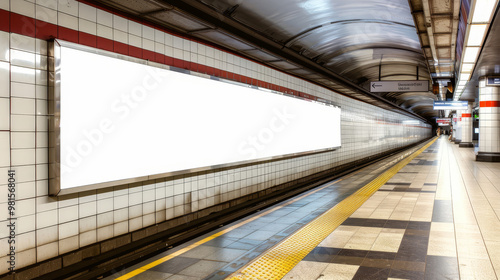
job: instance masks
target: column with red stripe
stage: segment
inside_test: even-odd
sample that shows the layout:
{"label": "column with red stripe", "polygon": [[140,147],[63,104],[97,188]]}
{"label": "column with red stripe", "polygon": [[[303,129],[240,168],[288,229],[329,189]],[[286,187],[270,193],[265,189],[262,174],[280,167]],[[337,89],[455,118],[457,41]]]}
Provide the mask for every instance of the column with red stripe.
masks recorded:
{"label": "column with red stripe", "polygon": [[460,141],[459,147],[474,147],[473,143],[472,142],[472,126],[473,128],[472,121],[472,104],[470,103],[469,102],[467,110],[464,110],[461,115],[462,121],[461,119],[462,130],[461,143]]}
{"label": "column with red stripe", "polygon": [[479,114],[479,150],[475,160],[480,161],[496,162],[500,161],[500,87],[496,86],[488,86],[486,82],[488,77],[481,77],[479,80],[479,99],[480,103]]}
{"label": "column with red stripe", "polygon": [[462,110],[456,110],[457,119],[456,122],[456,128],[455,126],[456,133],[454,142],[455,144],[459,144],[461,142],[462,134],[462,124],[461,120]]}
{"label": "column with red stripe", "polygon": [[451,141],[454,142],[456,138],[457,132],[457,114],[453,114],[452,117],[452,137]]}

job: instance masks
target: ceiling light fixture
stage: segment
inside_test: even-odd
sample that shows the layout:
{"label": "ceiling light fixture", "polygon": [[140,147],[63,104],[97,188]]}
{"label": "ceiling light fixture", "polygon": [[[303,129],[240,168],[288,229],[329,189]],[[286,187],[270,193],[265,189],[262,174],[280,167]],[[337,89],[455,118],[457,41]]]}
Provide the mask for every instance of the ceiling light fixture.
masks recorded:
{"label": "ceiling light fixture", "polygon": [[486,36],[493,14],[496,9],[499,0],[471,0],[470,8],[464,41],[464,45],[460,63],[459,72],[456,79],[458,85],[454,92],[453,100],[459,100],[465,89],[467,83],[471,77],[474,68],[478,58],[478,56],[486,38]]}
{"label": "ceiling light fixture", "polygon": [[488,23],[489,25],[492,16],[492,12],[493,12],[496,6],[498,1],[494,0],[475,0],[473,5],[471,5],[471,9],[473,6],[473,14],[471,23]]}

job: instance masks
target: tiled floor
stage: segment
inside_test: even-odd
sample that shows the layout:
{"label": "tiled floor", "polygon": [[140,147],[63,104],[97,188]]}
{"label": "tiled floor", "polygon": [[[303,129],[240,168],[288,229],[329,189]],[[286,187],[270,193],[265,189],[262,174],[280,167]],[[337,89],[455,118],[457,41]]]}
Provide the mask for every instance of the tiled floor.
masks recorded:
{"label": "tiled floor", "polygon": [[293,269],[283,279],[484,279],[497,279],[500,274],[500,163],[475,162],[474,148],[461,148],[442,137],[392,178],[349,218]]}
{"label": "tiled floor", "polygon": [[[357,172],[308,192],[296,198],[291,199],[239,221],[220,228],[197,239],[167,251],[155,257],[122,271],[117,272],[106,279],[130,279],[130,272],[140,268],[154,261],[174,254],[178,255],[131,278],[132,279],[224,279],[303,226],[372,180],[403,157],[413,152],[417,147],[367,167]],[[209,241],[203,242],[206,238],[225,230],[224,234]],[[203,243],[191,249],[188,249],[199,241]]]}
{"label": "tiled floor", "polygon": [[[474,150],[470,148],[459,148],[442,137],[394,176],[286,275],[285,279],[497,279],[500,271],[500,163],[483,163],[474,161]],[[132,271],[141,272],[130,279],[224,279],[240,269],[263,253],[378,176],[395,162],[401,154],[368,167],[335,183],[331,183],[224,227],[111,276],[106,279],[129,279]],[[173,257],[144,271],[139,269],[157,259]],[[220,235],[212,238],[215,233]]]}

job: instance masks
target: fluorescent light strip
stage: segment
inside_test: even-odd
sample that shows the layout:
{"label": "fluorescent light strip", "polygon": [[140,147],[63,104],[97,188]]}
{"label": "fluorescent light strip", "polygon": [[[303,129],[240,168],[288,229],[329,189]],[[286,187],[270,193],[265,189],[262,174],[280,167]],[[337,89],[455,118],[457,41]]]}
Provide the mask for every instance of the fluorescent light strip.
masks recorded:
{"label": "fluorescent light strip", "polygon": [[472,23],[489,23],[493,12],[496,6],[497,2],[496,0],[478,0],[474,1],[474,12],[472,18]]}
{"label": "fluorescent light strip", "polygon": [[461,74],[460,75],[460,80],[463,81],[468,81],[470,79],[471,73],[463,73]]}
{"label": "fluorescent light strip", "polygon": [[467,39],[466,46],[482,46],[483,41],[487,28],[488,24],[472,24],[474,25],[470,25],[469,33]]}
{"label": "fluorescent light strip", "polygon": [[467,28],[465,43],[465,47],[463,52],[460,70],[460,76],[459,85],[456,89],[454,95],[455,100],[459,99],[465,88],[467,81],[471,78],[472,70],[474,69],[477,58],[486,37],[487,30],[494,12],[498,3],[498,0],[473,0],[471,4],[472,18],[471,16]]}
{"label": "fluorescent light strip", "polygon": [[463,63],[462,62],[461,73],[472,72],[473,67],[474,69],[474,64],[472,63]]}
{"label": "fluorescent light strip", "polygon": [[463,62],[466,63],[475,63],[476,61],[477,56],[479,52],[480,47],[466,47],[465,50],[463,58]]}

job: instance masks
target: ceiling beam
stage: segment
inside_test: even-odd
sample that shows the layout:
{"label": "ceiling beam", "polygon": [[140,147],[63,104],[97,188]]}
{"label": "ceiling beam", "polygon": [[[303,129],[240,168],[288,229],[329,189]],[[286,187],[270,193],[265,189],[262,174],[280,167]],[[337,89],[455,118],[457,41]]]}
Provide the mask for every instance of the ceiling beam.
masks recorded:
{"label": "ceiling beam", "polygon": [[[434,62],[438,61],[438,56],[437,51],[435,45],[434,33],[433,26],[433,22],[430,9],[429,0],[422,0],[423,7],[424,13],[424,23],[427,29],[427,33],[429,38],[429,43]],[[439,72],[439,71],[436,67],[436,72],[440,73]]]}

